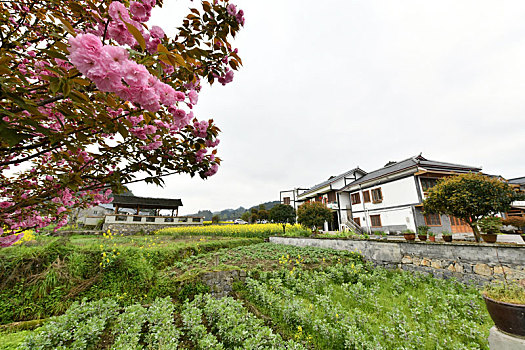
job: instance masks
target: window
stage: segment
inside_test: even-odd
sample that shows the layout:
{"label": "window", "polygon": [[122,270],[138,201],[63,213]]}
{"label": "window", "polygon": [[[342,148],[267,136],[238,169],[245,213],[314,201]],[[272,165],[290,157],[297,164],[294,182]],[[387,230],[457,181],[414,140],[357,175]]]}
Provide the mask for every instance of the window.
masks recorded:
{"label": "window", "polygon": [[99,211],[95,210],[94,209],[93,214],[98,214],[98,212]]}
{"label": "window", "polygon": [[425,192],[436,185],[438,181],[438,179],[434,178],[420,178],[422,190]]}
{"label": "window", "polygon": [[372,227],[380,227],[382,226],[381,223],[380,215],[371,215],[370,218]]}
{"label": "window", "polygon": [[336,193],[334,192],[329,192],[328,195],[328,202],[336,202]]}
{"label": "window", "polygon": [[425,222],[427,226],[441,226],[440,214],[427,214],[423,217],[425,218]]}
{"label": "window", "polygon": [[192,222],[199,222],[202,220],[199,218],[192,218]]}
{"label": "window", "polygon": [[360,196],[360,194],[358,193],[354,193],[352,194],[351,195],[351,203],[353,204],[357,204],[361,203]]}
{"label": "window", "polygon": [[283,203],[286,205],[290,205],[290,197],[284,197],[283,199]]}
{"label": "window", "polygon": [[368,190],[363,192],[363,199],[364,203],[367,203],[371,201],[370,198],[370,191]]}
{"label": "window", "polygon": [[140,216],[133,216],[133,222],[140,222],[142,221],[142,217]]}
{"label": "window", "polygon": [[148,216],[147,218],[146,216],[146,222],[155,222],[155,217]]}
{"label": "window", "polygon": [[361,226],[360,219],[361,218],[354,218],[353,221],[359,226]]}
{"label": "window", "polygon": [[383,198],[381,188],[371,189],[372,199],[373,203],[378,203],[382,202]]}

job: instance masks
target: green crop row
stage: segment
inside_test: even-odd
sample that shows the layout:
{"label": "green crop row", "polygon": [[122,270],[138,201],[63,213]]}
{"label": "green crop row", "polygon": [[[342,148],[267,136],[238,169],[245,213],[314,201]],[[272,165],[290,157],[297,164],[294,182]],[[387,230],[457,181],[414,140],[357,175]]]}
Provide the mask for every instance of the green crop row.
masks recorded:
{"label": "green crop row", "polygon": [[283,329],[298,339],[304,339],[317,349],[488,349],[487,336],[492,324],[484,306],[478,290],[456,282],[440,280],[427,276],[402,272],[393,272],[380,268],[371,268],[360,263],[335,265],[322,271],[309,271],[298,268],[261,273],[259,280],[249,278],[244,293],[245,297]]}

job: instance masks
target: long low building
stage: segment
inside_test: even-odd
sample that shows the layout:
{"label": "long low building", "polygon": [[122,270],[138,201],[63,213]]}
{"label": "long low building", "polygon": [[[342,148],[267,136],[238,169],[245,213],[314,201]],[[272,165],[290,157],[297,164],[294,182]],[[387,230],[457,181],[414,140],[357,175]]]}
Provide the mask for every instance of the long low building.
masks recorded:
{"label": "long low building", "polygon": [[[80,211],[77,217],[76,221],[84,226],[102,226],[103,231],[109,229],[114,231],[131,233],[142,231],[147,232],[166,227],[192,225],[202,225],[205,218],[194,216],[178,216],[179,207],[183,205],[181,199],[154,198],[123,195],[114,195],[111,205],[102,205]],[[161,210],[167,211],[171,211],[171,214],[161,215]]]}
{"label": "long low building", "polygon": [[[434,186],[440,178],[457,174],[468,173],[481,173],[481,167],[430,160],[420,155],[398,161],[392,161],[380,168],[368,173],[358,167],[313,186],[306,190],[294,192],[294,207],[309,201],[316,201],[325,203],[334,213],[333,224],[327,228],[334,231],[345,226],[350,227],[358,227],[367,232],[379,231],[388,232],[400,232],[407,229],[416,230],[418,226],[429,226],[431,231],[438,233],[444,231],[455,233],[472,233],[469,225],[460,219],[444,215],[433,214],[425,215],[423,211],[423,202],[427,194],[428,189]],[[525,178],[510,179],[508,183],[512,185],[519,191],[525,191]],[[520,203],[513,203],[514,209],[507,214],[525,216],[525,210]],[[284,197],[281,192],[281,204],[292,204]]]}

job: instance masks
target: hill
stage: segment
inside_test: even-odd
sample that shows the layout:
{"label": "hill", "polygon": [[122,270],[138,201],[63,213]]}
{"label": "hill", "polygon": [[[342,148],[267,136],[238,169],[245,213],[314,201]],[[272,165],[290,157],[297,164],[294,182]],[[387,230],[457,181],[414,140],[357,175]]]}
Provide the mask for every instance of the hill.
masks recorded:
{"label": "hill", "polygon": [[279,201],[271,201],[263,203],[247,208],[241,206],[236,209],[225,209],[220,211],[212,212],[209,210],[199,210],[196,214],[192,214],[189,216],[203,216],[205,221],[210,221],[214,215],[218,215],[220,219],[224,221],[227,220],[232,220],[240,218],[245,212],[249,211],[253,208],[258,209],[262,204],[266,210],[270,210],[275,205],[279,204]]}

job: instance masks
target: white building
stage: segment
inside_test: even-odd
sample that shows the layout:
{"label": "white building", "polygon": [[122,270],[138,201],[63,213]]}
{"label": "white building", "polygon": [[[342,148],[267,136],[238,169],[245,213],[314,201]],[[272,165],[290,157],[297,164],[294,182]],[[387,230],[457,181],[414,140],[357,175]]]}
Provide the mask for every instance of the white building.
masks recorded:
{"label": "white building", "polygon": [[423,225],[429,226],[432,231],[436,232],[448,231],[454,233],[471,232],[470,227],[465,223],[455,218],[437,214],[423,215],[422,204],[427,190],[436,184],[439,178],[455,174],[474,172],[479,172],[482,168],[428,160],[421,155],[396,162],[390,162],[383,167],[358,178],[341,189],[338,193],[341,203],[350,203],[350,215],[352,220],[366,231],[400,232],[406,229],[416,231],[417,227]]}
{"label": "white building", "polygon": [[350,209],[351,209],[349,200],[347,196],[341,197],[338,191],[354,181],[366,175],[365,171],[358,167],[339,175],[330,177],[326,180],[302,192],[298,196],[298,203],[300,204],[306,202],[314,201],[323,203],[332,210],[334,216],[331,225],[329,225],[328,229],[333,230],[338,230],[341,224],[346,224],[351,217]]}

